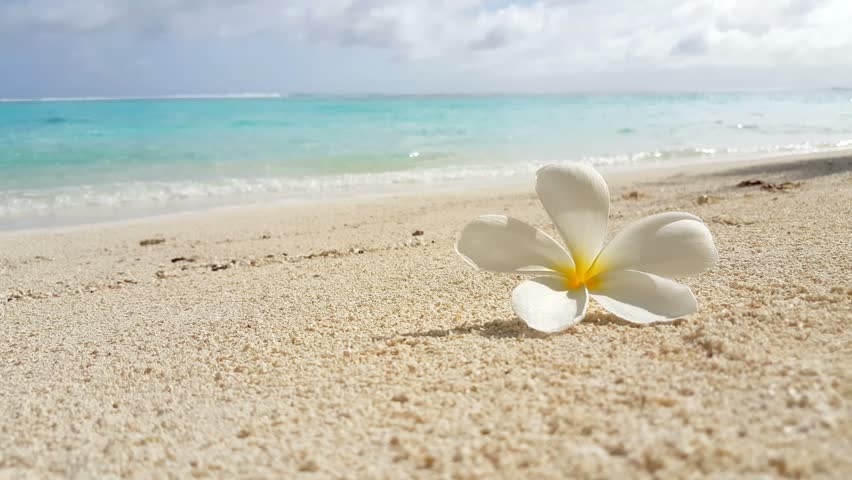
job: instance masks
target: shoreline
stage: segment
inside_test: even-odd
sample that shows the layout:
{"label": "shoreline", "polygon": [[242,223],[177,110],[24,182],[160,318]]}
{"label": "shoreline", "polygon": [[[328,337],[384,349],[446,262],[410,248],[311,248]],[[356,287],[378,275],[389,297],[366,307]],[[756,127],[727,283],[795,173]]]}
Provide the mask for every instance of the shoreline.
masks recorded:
{"label": "shoreline", "polygon": [[[495,185],[486,185],[486,181],[495,179],[480,178],[474,181],[449,182],[416,185],[415,189],[407,192],[395,189],[377,193],[361,192],[340,193],[336,192],[311,198],[305,196],[252,201],[226,205],[215,205],[98,221],[74,223],[55,226],[49,225],[7,229],[0,229],[0,236],[23,234],[56,233],[110,226],[130,225],[139,223],[165,221],[184,218],[191,221],[194,217],[239,212],[250,213],[254,210],[271,208],[275,209],[312,206],[325,207],[350,202],[386,201],[390,199],[469,192],[485,192],[492,189],[523,189],[535,175],[517,174],[513,176],[499,178]],[[766,153],[762,155],[731,155],[719,158],[671,160],[662,165],[658,163],[595,166],[613,181],[647,178],[670,172],[680,173],[713,172],[733,166],[754,166],[768,163],[787,162],[840,158],[852,155],[852,147],[838,147],[838,149],[806,153]]]}

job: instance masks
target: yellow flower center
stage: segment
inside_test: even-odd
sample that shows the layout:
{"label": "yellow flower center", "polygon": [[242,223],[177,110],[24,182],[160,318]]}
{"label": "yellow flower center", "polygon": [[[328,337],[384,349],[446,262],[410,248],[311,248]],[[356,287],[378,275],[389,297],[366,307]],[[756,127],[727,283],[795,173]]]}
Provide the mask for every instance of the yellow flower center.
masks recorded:
{"label": "yellow flower center", "polygon": [[560,268],[559,271],[564,276],[566,287],[570,289],[577,289],[584,285],[589,289],[595,289],[599,286],[600,280],[598,276],[603,271],[598,262],[593,262],[591,265],[581,257],[575,259],[575,266]]}

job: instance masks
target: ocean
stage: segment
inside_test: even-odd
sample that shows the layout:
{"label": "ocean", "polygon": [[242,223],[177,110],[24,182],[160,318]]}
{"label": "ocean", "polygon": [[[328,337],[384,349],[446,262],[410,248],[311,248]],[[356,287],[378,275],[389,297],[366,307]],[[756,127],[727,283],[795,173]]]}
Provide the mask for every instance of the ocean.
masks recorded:
{"label": "ocean", "polygon": [[301,201],[435,189],[454,189],[527,180],[541,164],[572,160],[586,161],[606,169],[682,163],[726,161],[742,157],[852,149],[852,92],[840,89],[808,92],[530,96],[493,96],[329,97],[319,96],[207,98],[0,101],[0,230],[62,226],[244,204]]}

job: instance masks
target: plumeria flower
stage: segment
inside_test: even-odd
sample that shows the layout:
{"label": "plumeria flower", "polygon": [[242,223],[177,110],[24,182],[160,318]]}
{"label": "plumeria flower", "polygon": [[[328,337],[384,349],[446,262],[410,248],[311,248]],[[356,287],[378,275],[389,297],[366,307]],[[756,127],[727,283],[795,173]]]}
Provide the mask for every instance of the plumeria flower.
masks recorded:
{"label": "plumeria flower", "polygon": [[606,310],[627,321],[641,324],[674,320],[697,311],[697,302],[689,287],[677,282],[673,278],[701,273],[715,264],[718,256],[710,231],[699,218],[689,213],[671,212],[648,216],[629,225],[604,246],[609,210],[609,189],[602,176],[592,166],[575,164],[545,166],[537,172],[536,191],[545,209],[555,224],[567,248],[562,246],[544,232],[519,220],[502,215],[483,215],[464,227],[456,246],[457,253],[471,265],[484,271],[538,275],[521,283],[512,293],[512,306],[515,313],[532,328],[544,332],[558,332],[577,324],[585,317],[590,295]]}

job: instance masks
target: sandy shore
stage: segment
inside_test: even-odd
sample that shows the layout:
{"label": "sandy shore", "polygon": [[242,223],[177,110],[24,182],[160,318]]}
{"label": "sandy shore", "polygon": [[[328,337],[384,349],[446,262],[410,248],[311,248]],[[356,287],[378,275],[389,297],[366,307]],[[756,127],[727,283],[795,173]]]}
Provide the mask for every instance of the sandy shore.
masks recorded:
{"label": "sandy shore", "polygon": [[[595,308],[583,323],[564,334],[544,336],[525,328],[512,314],[508,295],[521,277],[476,273],[452,252],[456,235],[467,220],[483,213],[508,213],[555,233],[530,186],[282,208],[254,208],[49,232],[0,234],[0,360],[0,477],[249,477],[384,478],[749,477],[852,478],[852,189],[852,156],[827,158],[802,158],[608,175],[613,196],[611,231],[645,215],[681,209],[700,215],[711,228],[722,256],[718,267],[688,281],[700,301],[699,313],[672,324],[634,328]],[[769,191],[735,184],[753,178],[773,182],[802,182],[795,188]]]}

